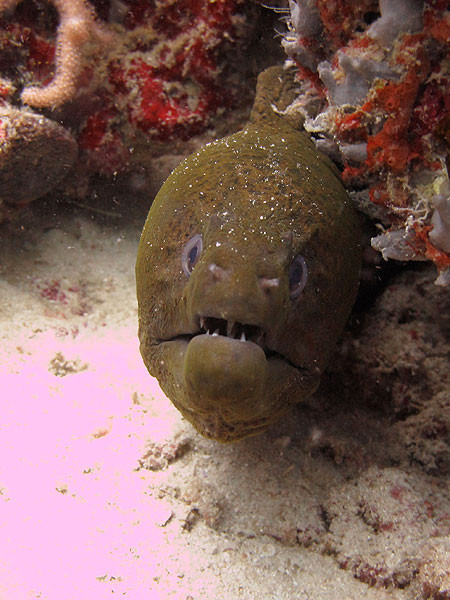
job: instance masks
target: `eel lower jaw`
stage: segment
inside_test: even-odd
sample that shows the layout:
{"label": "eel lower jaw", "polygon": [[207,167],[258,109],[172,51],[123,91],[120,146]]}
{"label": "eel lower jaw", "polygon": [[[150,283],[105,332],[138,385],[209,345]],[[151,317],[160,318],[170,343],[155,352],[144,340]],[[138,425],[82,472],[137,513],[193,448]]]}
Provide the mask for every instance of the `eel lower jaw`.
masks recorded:
{"label": "eel lower jaw", "polygon": [[[255,324],[245,324],[214,317],[199,317],[192,331],[175,335],[169,338],[155,340],[155,344],[164,348],[163,354],[159,354],[158,362],[167,364],[172,377],[172,386],[168,395],[175,406],[202,435],[221,442],[234,442],[244,438],[262,433],[268,426],[279,418],[286,408],[283,394],[279,392],[287,385],[298,385],[300,390],[315,377],[310,368],[293,364],[287,357],[268,346],[266,340],[270,339],[270,333]],[[220,383],[224,364],[228,370],[226,384]],[[246,367],[255,378],[242,376]],[[239,366],[235,373],[233,365],[237,359]],[[194,363],[199,367],[193,369]],[[217,393],[219,389],[221,398]]]}

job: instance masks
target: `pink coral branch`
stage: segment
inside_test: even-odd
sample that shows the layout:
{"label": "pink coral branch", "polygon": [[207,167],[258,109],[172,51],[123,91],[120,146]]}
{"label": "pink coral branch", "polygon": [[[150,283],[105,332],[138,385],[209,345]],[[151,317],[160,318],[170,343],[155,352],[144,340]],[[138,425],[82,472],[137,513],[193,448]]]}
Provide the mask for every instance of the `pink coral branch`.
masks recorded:
{"label": "pink coral branch", "polygon": [[[50,0],[55,6],[58,11],[60,21],[57,32],[56,67],[56,73],[52,82],[46,87],[31,86],[23,90],[21,98],[24,103],[36,107],[52,107],[60,105],[69,100],[75,95],[77,82],[83,66],[83,46],[86,42],[94,40],[103,44],[109,44],[113,37],[111,32],[97,22],[94,10],[85,0]],[[0,0],[0,12],[11,11],[21,0]]]}

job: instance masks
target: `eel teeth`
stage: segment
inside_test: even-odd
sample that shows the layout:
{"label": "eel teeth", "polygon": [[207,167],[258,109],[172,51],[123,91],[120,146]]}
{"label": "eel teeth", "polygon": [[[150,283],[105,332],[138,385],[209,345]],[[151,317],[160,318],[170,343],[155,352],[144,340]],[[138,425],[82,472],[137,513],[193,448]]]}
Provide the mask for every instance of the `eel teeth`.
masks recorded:
{"label": "eel teeth", "polygon": [[235,326],[235,321],[227,320],[227,336],[230,337],[234,337],[233,333],[232,333]]}
{"label": "eel teeth", "polygon": [[199,315],[198,321],[199,325],[199,329],[195,335],[200,334],[210,335],[215,337],[220,336],[225,336],[230,339],[234,339],[245,342],[250,341],[259,345],[264,349],[265,332],[262,327],[255,325],[241,323],[231,319],[226,319],[219,317],[207,317]]}

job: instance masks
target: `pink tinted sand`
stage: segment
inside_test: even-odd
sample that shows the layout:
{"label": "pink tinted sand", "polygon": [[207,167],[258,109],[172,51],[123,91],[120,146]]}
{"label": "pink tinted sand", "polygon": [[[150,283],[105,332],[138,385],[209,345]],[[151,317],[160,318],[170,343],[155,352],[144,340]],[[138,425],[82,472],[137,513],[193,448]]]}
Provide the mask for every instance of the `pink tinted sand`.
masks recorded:
{"label": "pink tinted sand", "polygon": [[[171,518],[170,506],[164,501],[152,497],[148,484],[149,471],[136,471],[146,438],[165,439],[177,418],[174,412],[167,414],[167,403],[155,380],[149,377],[138,354],[136,334],[131,327],[109,335],[66,341],[49,332],[24,341],[13,366],[3,359],[0,369],[1,410],[0,433],[1,456],[0,461],[0,599],[5,600],[22,600],[33,598],[89,600],[110,597],[112,592],[157,600],[161,596],[150,588],[156,566],[165,562],[162,525]],[[86,369],[60,377],[48,370],[56,352]],[[150,412],[137,402],[144,396],[153,401]],[[156,416],[154,410],[160,404],[164,417]]]}

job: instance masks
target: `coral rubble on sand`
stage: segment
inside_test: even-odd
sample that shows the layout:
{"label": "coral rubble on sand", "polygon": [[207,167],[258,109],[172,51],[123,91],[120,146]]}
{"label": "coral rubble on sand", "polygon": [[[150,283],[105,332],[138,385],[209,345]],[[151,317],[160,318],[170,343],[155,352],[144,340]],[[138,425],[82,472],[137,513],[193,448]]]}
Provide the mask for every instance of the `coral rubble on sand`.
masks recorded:
{"label": "coral rubble on sand", "polygon": [[342,164],[344,181],[359,205],[377,217],[387,229],[373,240],[373,246],[387,258],[403,260],[432,259],[440,271],[439,283],[450,283],[450,190],[447,171],[450,153],[449,113],[450,109],[450,12],[446,1],[403,0],[396,2],[385,0],[339,0],[333,3],[322,0],[289,0],[290,8],[289,31],[283,42],[287,55],[298,65],[301,92],[296,105],[305,115],[305,127],[316,139],[317,146]]}

